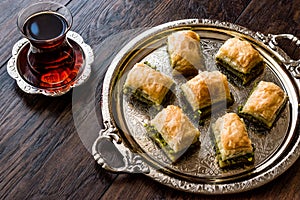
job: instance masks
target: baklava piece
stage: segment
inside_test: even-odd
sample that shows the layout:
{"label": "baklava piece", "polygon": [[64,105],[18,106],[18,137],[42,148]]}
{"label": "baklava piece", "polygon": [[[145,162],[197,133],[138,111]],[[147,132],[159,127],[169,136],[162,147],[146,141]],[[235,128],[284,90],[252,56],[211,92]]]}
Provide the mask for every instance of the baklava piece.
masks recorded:
{"label": "baklava piece", "polygon": [[244,106],[239,108],[239,114],[245,118],[249,120],[258,124],[261,124],[268,128],[271,128],[275,120],[286,103],[288,98],[284,91],[278,86],[272,82],[260,81],[254,88],[251,94],[248,98]]}
{"label": "baklava piece", "polygon": [[181,89],[183,94],[183,100],[187,102],[188,108],[192,109],[193,118],[199,120],[204,117],[211,112],[212,104],[215,108],[219,107],[217,105],[223,106],[225,101],[225,107],[233,103],[233,98],[231,94],[228,82],[226,76],[218,71],[214,71],[210,72],[205,71],[199,73],[199,74],[185,83],[181,85]]}
{"label": "baklava piece", "polygon": [[202,57],[200,49],[200,37],[195,31],[188,30],[181,31],[175,32],[168,36],[167,41],[168,53],[169,53],[171,65],[173,69],[173,75],[176,75],[180,74],[184,76],[190,76],[198,74],[198,70],[202,68]]}
{"label": "baklava piece", "polygon": [[264,64],[262,56],[260,55],[258,51],[254,49],[252,45],[248,42],[235,37],[227,40],[220,48],[217,53],[215,57],[219,68],[222,72],[226,72],[227,75],[233,76],[234,79],[239,79],[243,86],[255,77],[257,77],[263,70],[265,65]]}
{"label": "baklava piece", "polygon": [[186,152],[191,145],[199,141],[198,139],[200,135],[200,131],[196,128],[182,110],[179,106],[169,105],[158,113],[151,121],[148,127],[149,136],[159,145],[171,161],[174,162],[182,155]]}
{"label": "baklava piece", "polygon": [[217,120],[212,126],[212,130],[215,138],[216,160],[220,168],[225,168],[240,167],[249,166],[254,163],[254,149],[251,141],[248,134],[244,121],[235,113],[228,113],[223,116],[217,119]]}
{"label": "baklava piece", "polygon": [[156,70],[152,68],[147,64],[143,63],[137,63],[129,72],[126,79],[124,86],[124,90],[123,90],[125,94],[131,94],[141,101],[146,103],[150,105],[161,105],[164,99],[174,83],[173,79]]}

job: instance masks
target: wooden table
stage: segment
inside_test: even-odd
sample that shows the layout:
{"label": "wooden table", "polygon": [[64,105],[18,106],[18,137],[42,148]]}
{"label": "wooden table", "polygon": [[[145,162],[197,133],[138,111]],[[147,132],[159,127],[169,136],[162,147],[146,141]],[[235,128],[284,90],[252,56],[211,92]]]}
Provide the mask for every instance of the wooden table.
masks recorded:
{"label": "wooden table", "polygon": [[[102,126],[99,105],[100,98],[101,82],[107,67],[123,45],[143,30],[167,22],[181,19],[194,18],[205,18],[231,22],[265,34],[291,33],[300,39],[300,1],[240,0],[227,1],[167,0],[161,1],[139,0],[113,0],[109,1],[93,0],[84,1],[66,0],[59,1],[70,9],[74,17],[72,30],[80,34],[89,45],[94,49],[95,59],[93,66],[93,73],[90,79],[84,86],[77,88],[63,96],[53,98],[40,95],[29,95],[20,90],[14,80],[10,78],[6,70],[6,66],[11,54],[12,46],[22,37],[16,26],[17,12],[33,2],[28,0],[19,1],[15,0],[5,0],[0,2],[1,15],[0,20],[1,25],[0,34],[1,39],[0,56],[1,63],[0,74],[1,89],[0,130],[0,199],[148,199],[245,199],[300,199],[300,160],[298,159],[292,167],[275,180],[259,188],[246,192],[237,194],[218,196],[197,195],[178,191],[162,185],[143,175],[137,174],[114,174],[104,170],[94,161],[89,149],[85,148],[94,138],[81,139],[85,133],[95,137]],[[293,59],[300,59],[299,50],[288,48],[288,52]]]}

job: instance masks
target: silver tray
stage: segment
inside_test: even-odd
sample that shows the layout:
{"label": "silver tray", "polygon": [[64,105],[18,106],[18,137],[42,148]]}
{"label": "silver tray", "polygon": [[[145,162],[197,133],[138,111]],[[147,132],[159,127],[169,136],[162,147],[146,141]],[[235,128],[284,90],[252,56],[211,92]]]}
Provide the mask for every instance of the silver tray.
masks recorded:
{"label": "silver tray", "polygon": [[[289,34],[275,35],[265,35],[234,24],[206,19],[187,19],[163,24],[144,32],[127,44],[117,55],[108,69],[103,84],[101,107],[104,126],[92,147],[92,152],[95,159],[102,167],[113,172],[142,173],[163,184],[173,188],[194,193],[215,194],[235,193],[249,190],[260,186],[276,178],[290,167],[300,155],[299,116],[300,61],[291,60],[279,47],[277,42],[279,38],[288,38],[299,47],[300,41],[294,36]],[[201,46],[207,71],[216,70],[214,58],[215,54],[224,41],[233,36],[238,36],[250,42],[263,56],[267,66],[263,73],[247,86],[241,88],[235,84],[229,84],[235,99],[235,103],[227,109],[211,115],[203,125],[198,125],[201,132],[200,139],[201,143],[199,147],[192,150],[183,155],[178,162],[172,164],[162,152],[160,148],[148,137],[144,124],[153,117],[155,110],[129,98],[122,93],[122,89],[127,73],[136,62],[147,61],[154,65],[161,71],[171,76],[169,58],[166,49],[166,37],[173,32],[187,29],[191,29],[197,32],[201,38]],[[279,85],[289,95],[289,100],[272,129],[268,131],[260,131],[249,125],[249,134],[255,146],[255,160],[254,167],[224,171],[220,170],[215,161],[215,153],[210,131],[210,124],[219,116],[227,112],[237,112],[238,106],[244,103],[254,83],[260,80],[272,81]],[[181,102],[175,98],[171,103],[181,106]],[[175,81],[180,84],[186,80],[180,78]],[[175,87],[175,94],[179,91]]]}

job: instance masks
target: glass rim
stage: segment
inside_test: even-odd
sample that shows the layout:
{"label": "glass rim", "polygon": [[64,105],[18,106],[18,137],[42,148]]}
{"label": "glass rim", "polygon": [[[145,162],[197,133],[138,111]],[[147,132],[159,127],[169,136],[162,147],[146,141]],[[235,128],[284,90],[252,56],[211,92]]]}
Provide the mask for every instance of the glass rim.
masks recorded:
{"label": "glass rim", "polygon": [[[22,35],[28,39],[32,41],[39,42],[43,42],[52,41],[62,38],[60,37],[65,37],[66,33],[70,30],[73,24],[73,18],[72,14],[68,8],[64,5],[60,3],[48,1],[49,2],[39,2],[31,4],[24,8],[18,13],[17,18],[17,26]],[[63,34],[57,37],[45,40],[38,39],[34,38],[29,35],[26,34],[23,29],[24,25],[26,22],[30,17],[40,13],[44,13],[45,12],[52,12],[64,18],[65,19],[67,23],[67,27]]]}

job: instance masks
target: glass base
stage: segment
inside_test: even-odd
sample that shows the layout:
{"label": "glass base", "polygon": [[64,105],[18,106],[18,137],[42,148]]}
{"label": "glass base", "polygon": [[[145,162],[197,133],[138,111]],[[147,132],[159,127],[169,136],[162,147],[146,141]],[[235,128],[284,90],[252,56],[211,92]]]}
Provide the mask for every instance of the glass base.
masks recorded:
{"label": "glass base", "polygon": [[[37,75],[33,73],[27,61],[27,53],[30,45],[28,40],[24,38],[18,41],[14,46],[12,52],[12,57],[9,61],[7,65],[7,70],[10,76],[16,80],[18,85],[24,92],[32,94],[42,94],[48,96],[59,96],[64,94],[70,90],[73,87],[80,85],[88,79],[90,75],[91,71],[91,65],[94,59],[93,51],[89,45],[85,44],[81,36],[74,32],[70,31],[67,33],[67,37],[70,43],[73,47],[75,52],[75,59],[76,59],[74,68],[76,69],[76,74],[71,76],[67,78],[63,81],[58,84],[48,84],[42,81],[42,77]],[[56,73],[50,75],[60,77],[65,75],[59,71],[56,71]]]}

